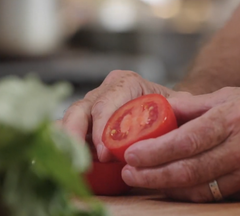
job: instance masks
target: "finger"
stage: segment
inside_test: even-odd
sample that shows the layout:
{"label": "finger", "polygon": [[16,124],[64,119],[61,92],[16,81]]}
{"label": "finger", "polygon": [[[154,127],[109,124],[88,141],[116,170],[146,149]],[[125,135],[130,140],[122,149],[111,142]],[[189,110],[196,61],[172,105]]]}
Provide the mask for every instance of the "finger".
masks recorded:
{"label": "finger", "polygon": [[189,122],[185,124],[179,128],[163,136],[153,139],[146,140],[136,143],[128,148],[125,153],[125,159],[129,165],[137,167],[148,167],[160,165],[169,162],[185,158],[188,158],[210,149],[218,145],[224,141],[228,137],[231,132],[230,127],[228,127],[227,122],[224,117],[220,118],[218,117],[222,114],[222,110],[214,108],[206,113],[200,117]]}
{"label": "finger", "polygon": [[213,107],[212,100],[210,104],[209,101],[209,95],[202,95],[198,96],[186,95],[182,96],[182,94],[177,92],[176,93],[171,96],[173,97],[168,98],[168,101],[173,109],[178,122],[178,125],[181,125],[187,122],[200,116],[206,112]]}
{"label": "finger", "polygon": [[62,122],[62,126],[72,135],[79,139],[83,139],[85,140],[86,135],[88,131],[91,126],[91,115],[90,111],[92,106],[93,101],[86,99],[77,102],[72,105],[66,112],[63,118]]}
{"label": "finger", "polygon": [[[112,84],[105,85],[104,81],[102,85],[106,87],[105,88],[101,95],[98,98],[95,104],[93,105],[91,114],[93,123],[93,141],[96,146],[100,162],[106,162],[110,160],[110,155],[109,151],[105,148],[102,142],[102,134],[105,126],[107,122],[114,112],[120,107],[127,102],[142,95],[143,94],[141,86],[137,80],[139,76],[132,72],[126,72],[122,75],[120,75],[121,71],[114,71],[108,76],[107,81],[110,79],[112,80]],[[112,76],[118,77],[114,80],[110,77]]]}
{"label": "finger", "polygon": [[[166,196],[179,201],[188,201],[199,203],[214,202],[215,200],[213,195],[209,187],[209,183],[205,183],[194,187],[187,188],[183,188],[167,189],[163,190]],[[240,191],[240,172],[239,170],[235,172],[219,178],[217,180],[219,189],[222,195],[225,200],[231,199],[238,199],[240,194],[235,192]]]}
{"label": "finger", "polygon": [[239,88],[229,87],[225,87],[213,93],[195,96],[181,92],[176,92],[172,93],[171,97],[168,98],[168,100],[171,105],[178,120],[179,125],[183,125],[182,124],[187,122],[190,120],[200,116],[212,108],[227,101],[236,101],[236,95],[239,95]]}
{"label": "finger", "polygon": [[237,150],[239,147],[235,140],[239,140],[239,137],[231,137],[222,144],[216,147],[194,157],[181,160],[170,163],[159,167],[143,168],[136,168],[129,165],[125,166],[122,175],[125,182],[131,186],[137,187],[156,188],[188,187],[200,184],[211,180],[219,177],[226,174],[237,170],[240,162],[240,156]]}

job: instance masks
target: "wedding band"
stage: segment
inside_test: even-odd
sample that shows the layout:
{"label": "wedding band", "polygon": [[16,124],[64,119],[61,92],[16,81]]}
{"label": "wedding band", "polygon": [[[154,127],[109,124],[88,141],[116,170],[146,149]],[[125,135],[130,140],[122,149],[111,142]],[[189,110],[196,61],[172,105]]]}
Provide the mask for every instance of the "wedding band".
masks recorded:
{"label": "wedding band", "polygon": [[220,191],[218,184],[216,180],[213,180],[215,181],[209,183],[209,186],[212,194],[215,200],[215,201],[219,201],[223,200],[223,197]]}

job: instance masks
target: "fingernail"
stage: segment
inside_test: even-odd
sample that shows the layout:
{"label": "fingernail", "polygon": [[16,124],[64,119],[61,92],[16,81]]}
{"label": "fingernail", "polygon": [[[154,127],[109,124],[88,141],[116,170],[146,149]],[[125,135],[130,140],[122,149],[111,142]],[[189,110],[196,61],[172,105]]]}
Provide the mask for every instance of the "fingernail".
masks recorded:
{"label": "fingernail", "polygon": [[103,150],[103,146],[100,144],[98,144],[96,149],[97,149],[98,158],[100,158]]}
{"label": "fingernail", "polygon": [[130,186],[134,186],[134,179],[131,171],[129,170],[124,170],[122,174],[122,177],[125,183]]}
{"label": "fingernail", "polygon": [[140,164],[139,158],[134,154],[130,153],[131,154],[126,154],[126,155],[125,159],[128,164],[135,167],[138,167]]}

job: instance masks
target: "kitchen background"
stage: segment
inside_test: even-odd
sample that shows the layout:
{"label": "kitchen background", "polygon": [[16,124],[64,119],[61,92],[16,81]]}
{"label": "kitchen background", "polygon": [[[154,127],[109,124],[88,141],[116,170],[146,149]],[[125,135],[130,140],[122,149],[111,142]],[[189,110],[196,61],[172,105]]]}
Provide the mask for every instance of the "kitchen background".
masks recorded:
{"label": "kitchen background", "polygon": [[186,73],[188,65],[197,53],[198,48],[218,29],[225,23],[240,2],[240,0],[20,0],[0,0],[0,77],[11,75],[23,76],[28,73],[37,73],[45,83],[50,83],[66,79],[74,85],[74,94],[61,105],[56,112],[54,118],[61,118],[64,111],[72,102],[82,98],[86,92],[98,86],[109,72],[114,69],[133,70],[149,80],[171,87]]}

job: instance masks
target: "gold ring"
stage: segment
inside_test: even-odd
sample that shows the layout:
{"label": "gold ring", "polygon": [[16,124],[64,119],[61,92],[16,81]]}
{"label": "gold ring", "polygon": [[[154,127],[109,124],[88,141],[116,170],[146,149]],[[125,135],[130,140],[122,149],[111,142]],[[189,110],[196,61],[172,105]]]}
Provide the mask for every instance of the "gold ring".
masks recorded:
{"label": "gold ring", "polygon": [[223,199],[223,197],[220,191],[218,184],[216,180],[213,180],[215,181],[209,183],[209,186],[212,194],[216,202],[217,201],[222,201]]}

